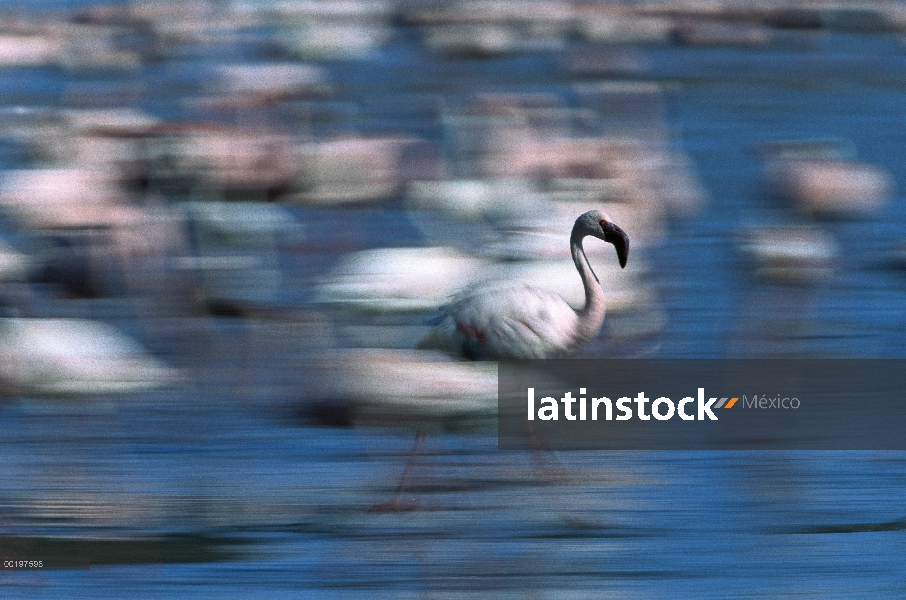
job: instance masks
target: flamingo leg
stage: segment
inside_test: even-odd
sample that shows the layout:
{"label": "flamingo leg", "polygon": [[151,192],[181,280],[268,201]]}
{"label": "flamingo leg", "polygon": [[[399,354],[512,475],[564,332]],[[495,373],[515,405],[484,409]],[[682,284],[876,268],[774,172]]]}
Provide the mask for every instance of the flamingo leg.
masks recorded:
{"label": "flamingo leg", "polygon": [[545,494],[563,522],[574,527],[602,529],[610,526],[607,522],[600,520],[591,520],[576,516],[570,503],[564,499],[563,487],[568,485],[575,480],[570,468],[564,464],[546,437],[534,431],[526,420],[526,434],[531,446],[532,455],[538,479],[539,485],[554,488]]}
{"label": "flamingo leg", "polygon": [[405,487],[411,471],[414,466],[417,456],[420,452],[427,434],[421,431],[416,434],[416,439],[393,495],[389,501],[377,505],[368,510],[372,513],[382,514],[389,512],[397,512],[413,510],[416,503],[402,501],[400,497]]}
{"label": "flamingo leg", "polygon": [[[541,434],[534,431],[530,424],[526,420],[526,434],[531,447],[532,456],[536,466],[539,477],[544,485],[550,485],[568,480],[565,467],[547,438]],[[549,464],[547,457],[552,458],[557,464],[553,467]]]}

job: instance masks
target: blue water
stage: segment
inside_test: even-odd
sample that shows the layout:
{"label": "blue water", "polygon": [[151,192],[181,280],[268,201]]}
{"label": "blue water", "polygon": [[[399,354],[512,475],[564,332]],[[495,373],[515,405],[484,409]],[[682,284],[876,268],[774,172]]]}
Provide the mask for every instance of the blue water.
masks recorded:
{"label": "blue water", "polygon": [[[416,468],[418,481],[403,495],[420,510],[379,515],[366,510],[390,497],[413,441],[410,431],[329,429],[298,423],[293,409],[308,397],[321,375],[307,367],[315,335],[266,322],[205,325],[203,340],[183,340],[186,348],[209,350],[190,359],[172,349],[170,358],[191,369],[189,382],[175,390],[68,404],[19,397],[0,405],[0,536],[145,539],[180,534],[204,535],[238,556],[222,562],[96,564],[88,571],[0,572],[3,597],[184,598],[508,597],[633,598],[906,598],[906,454],[806,452],[566,453],[541,467],[529,454],[497,451],[493,429],[435,435]],[[642,48],[651,65],[650,78],[663,83],[666,120],[673,145],[689,154],[709,197],[699,213],[671,221],[668,239],[645,256],[668,319],[665,331],[625,346],[606,340],[606,355],[694,358],[782,355],[852,357],[906,357],[906,274],[887,268],[886,251],[906,237],[906,166],[900,157],[906,131],[906,50],[894,35],[820,35],[800,46],[762,49]],[[757,281],[735,249],[739,226],[760,221],[795,223],[806,219],[766,194],[752,143],[796,138],[848,138],[860,158],[888,169],[897,186],[886,212],[868,220],[819,222],[845,250],[836,276],[817,285],[793,288]],[[410,35],[366,63],[327,63],[339,90],[332,109],[355,105],[360,131],[398,131],[437,140],[444,134],[425,92],[459,98],[479,90],[549,90],[568,98],[569,81],[552,55],[447,62],[428,55]],[[68,101],[59,84],[127,83],[118,76],[74,73],[53,69],[13,69],[0,73],[0,101],[6,105],[54,106]],[[143,107],[166,119],[193,115],[179,99],[198,90],[195,75],[210,59],[186,56],[164,66],[145,67]],[[373,226],[343,238],[355,247],[419,243],[418,231],[397,204],[354,212]],[[297,210],[314,239],[340,239],[344,210]],[[286,256],[284,267],[302,278],[328,266],[337,256]],[[14,146],[3,146],[0,158],[8,169],[27,161]],[[135,327],[149,346],[166,350],[162,335]],[[307,291],[299,288],[288,300],[306,308]],[[325,131],[344,126],[327,120],[316,125]],[[353,317],[332,316],[341,325],[357,325]],[[294,112],[275,115],[292,125]],[[421,315],[394,324],[418,324]]]}
{"label": "blue water", "polygon": [[[691,154],[711,200],[703,216],[679,223],[662,254],[671,262],[662,269],[676,276],[684,292],[674,299],[682,317],[669,320],[676,337],[664,350],[667,356],[710,357],[750,355],[738,327],[741,321],[751,323],[749,335],[787,313],[804,314],[815,334],[800,340],[798,346],[784,348],[804,356],[867,357],[904,357],[904,279],[901,273],[884,268],[885,253],[902,241],[906,232],[906,206],[901,202],[906,176],[900,154],[906,129],[906,96],[901,72],[906,53],[898,39],[886,36],[833,35],[821,37],[817,48],[805,51],[684,49],[658,50],[655,69],[667,80],[679,83],[666,91],[670,122],[682,147]],[[832,280],[808,290],[792,290],[752,280],[741,257],[733,251],[740,228],[746,225],[812,222],[766,193],[755,144],[797,139],[843,139],[852,141],[857,158],[886,168],[897,185],[894,197],[882,214],[867,220],[817,222],[841,245],[841,268]]]}

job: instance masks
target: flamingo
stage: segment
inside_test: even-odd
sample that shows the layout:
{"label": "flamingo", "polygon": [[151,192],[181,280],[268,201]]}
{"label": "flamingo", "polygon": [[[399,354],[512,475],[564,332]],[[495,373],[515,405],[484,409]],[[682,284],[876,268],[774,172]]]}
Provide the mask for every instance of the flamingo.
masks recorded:
{"label": "flamingo", "polygon": [[625,269],[629,248],[629,237],[601,211],[593,210],[583,214],[575,221],[570,238],[571,254],[584,286],[585,302],[583,309],[576,310],[558,294],[519,282],[492,284],[463,297],[443,309],[441,314],[434,322],[435,327],[421,343],[419,347],[438,349],[473,360],[522,359],[541,359],[567,355],[595,337],[603,324],[606,308],[604,293],[583,249],[583,238],[591,236],[615,245],[620,266]]}
{"label": "flamingo", "polygon": [[[629,247],[629,237],[601,211],[593,210],[585,213],[576,220],[570,238],[571,253],[585,289],[585,303],[582,309],[576,310],[558,294],[519,282],[513,283],[493,284],[460,299],[444,309],[433,330],[419,346],[423,349],[439,349],[474,360],[521,359],[544,359],[568,354],[595,337],[603,324],[606,308],[603,290],[587,259],[583,247],[584,238],[592,235],[615,246],[620,266],[625,269]],[[371,508],[373,512],[401,511],[400,497],[425,434],[420,430],[392,500]]]}
{"label": "flamingo", "polygon": [[127,393],[165,387],[178,381],[178,372],[151,356],[135,341],[107,324],[82,319],[0,318],[0,386],[3,394],[19,395],[24,394],[48,397],[71,397]]}

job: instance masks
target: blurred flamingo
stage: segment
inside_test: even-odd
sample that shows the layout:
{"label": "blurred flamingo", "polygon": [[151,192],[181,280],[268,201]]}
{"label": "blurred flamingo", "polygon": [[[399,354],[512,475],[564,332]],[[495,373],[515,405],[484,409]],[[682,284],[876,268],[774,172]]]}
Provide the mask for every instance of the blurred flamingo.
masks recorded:
{"label": "blurred flamingo", "polygon": [[598,334],[605,318],[606,306],[604,293],[583,249],[583,239],[591,235],[614,245],[620,265],[625,268],[629,247],[629,237],[602,212],[594,210],[585,213],[576,220],[570,238],[571,254],[585,289],[585,303],[582,309],[576,310],[558,294],[519,282],[488,285],[446,307],[435,322],[436,326],[419,347],[439,349],[474,360],[517,359],[542,359],[569,354]]}
{"label": "blurred flamingo", "polygon": [[[571,253],[585,289],[585,306],[577,311],[558,294],[521,283],[493,284],[459,300],[445,309],[432,331],[420,345],[424,349],[433,348],[474,360],[519,359],[543,359],[568,354],[595,337],[603,324],[606,308],[603,290],[587,259],[583,247],[584,237],[593,236],[615,245],[620,266],[625,268],[629,247],[629,237],[602,212],[595,210],[584,213],[576,220],[570,238]],[[424,437],[424,431],[420,429],[408,461],[392,499],[373,508],[375,512],[397,511],[402,508],[399,498]],[[536,438],[536,446],[540,449],[547,446]],[[422,377],[422,372],[416,371],[416,377]]]}

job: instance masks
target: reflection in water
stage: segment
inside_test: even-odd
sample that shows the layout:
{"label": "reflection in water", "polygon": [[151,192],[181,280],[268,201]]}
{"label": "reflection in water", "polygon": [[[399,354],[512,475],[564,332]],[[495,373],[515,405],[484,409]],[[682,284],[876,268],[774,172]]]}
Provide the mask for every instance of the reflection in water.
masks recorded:
{"label": "reflection in water", "polygon": [[[176,2],[144,0],[128,3],[46,2],[41,13],[19,2],[0,27],[0,557],[90,558],[91,571],[0,571],[0,585],[20,596],[202,596],[206,597],[483,595],[667,597],[902,597],[904,456],[894,452],[591,452],[523,454],[496,450],[494,367],[415,349],[440,305],[469,284],[515,278],[556,291],[578,305],[584,297],[569,256],[568,235],[575,217],[591,209],[604,210],[633,240],[626,271],[613,266],[613,249],[586,246],[608,297],[606,325],[579,357],[901,357],[906,355],[901,261],[906,211],[896,197],[906,178],[900,158],[903,88],[902,10],[883,3],[802,5],[596,2]],[[408,511],[368,512],[391,495],[410,455],[414,431],[432,430],[415,456],[401,498]]]}

